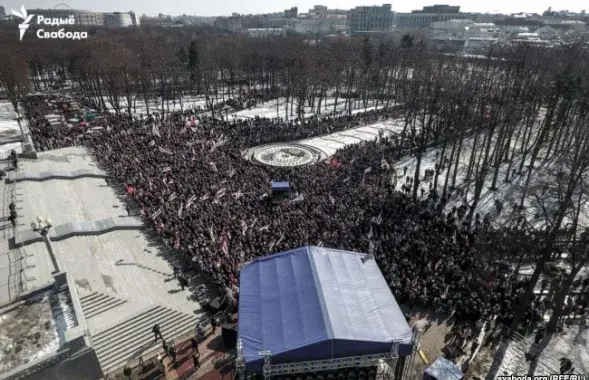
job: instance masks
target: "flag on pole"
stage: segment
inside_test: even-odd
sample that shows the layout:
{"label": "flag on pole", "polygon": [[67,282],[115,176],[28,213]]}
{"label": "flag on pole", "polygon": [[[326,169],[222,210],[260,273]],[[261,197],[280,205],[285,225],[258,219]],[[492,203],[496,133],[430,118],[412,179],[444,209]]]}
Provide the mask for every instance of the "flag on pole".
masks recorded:
{"label": "flag on pole", "polygon": [[184,207],[188,210],[196,198],[196,195],[192,195],[188,200],[186,204],[186,207]]}
{"label": "flag on pole", "polygon": [[371,218],[371,222],[376,224],[379,225],[382,223],[382,212],[377,216],[379,217],[375,217]]}
{"label": "flag on pole", "polygon": [[216,240],[215,236],[213,232],[213,229],[212,224],[209,229],[209,234],[212,241],[214,243]]}
{"label": "flag on pole", "polygon": [[154,123],[152,127],[152,133],[154,136],[161,137],[161,135],[158,127],[156,123]]}
{"label": "flag on pole", "polygon": [[222,252],[227,256],[229,256],[228,240],[227,233],[225,232],[223,232],[220,238],[220,243]]}
{"label": "flag on pole", "polygon": [[178,217],[181,218],[182,216],[183,209],[184,205],[182,201],[178,210]]}

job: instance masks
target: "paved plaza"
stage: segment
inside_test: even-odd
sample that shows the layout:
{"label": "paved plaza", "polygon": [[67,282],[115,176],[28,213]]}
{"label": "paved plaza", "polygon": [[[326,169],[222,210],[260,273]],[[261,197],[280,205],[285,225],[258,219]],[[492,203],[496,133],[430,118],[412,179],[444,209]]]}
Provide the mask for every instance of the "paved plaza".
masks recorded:
{"label": "paved plaza", "polygon": [[[10,179],[0,183],[0,191],[3,196],[0,230],[0,306],[12,302],[20,296],[53,283],[56,269],[68,273],[74,281],[89,332],[94,338],[94,346],[103,369],[108,370],[117,368],[154,348],[151,326],[158,322],[169,340],[195,330],[196,321],[203,313],[201,306],[193,300],[191,291],[202,282],[199,278],[183,291],[173,275],[172,266],[175,262],[147,231],[141,219],[126,212],[126,199],[101,177],[107,174],[99,170],[91,154],[84,148],[72,147],[37,154],[39,159],[20,159],[18,172],[9,172]],[[32,230],[30,224],[38,216],[51,219],[52,226],[48,235],[48,244]],[[8,219],[10,202],[15,202],[18,215],[17,226],[13,229]],[[91,228],[93,226],[111,226],[105,229]]]}

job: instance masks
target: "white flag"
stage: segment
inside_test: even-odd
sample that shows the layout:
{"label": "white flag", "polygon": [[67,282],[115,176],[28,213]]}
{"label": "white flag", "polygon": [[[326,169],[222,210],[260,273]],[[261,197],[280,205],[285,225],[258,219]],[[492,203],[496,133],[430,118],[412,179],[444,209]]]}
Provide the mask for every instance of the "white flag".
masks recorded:
{"label": "white flag", "polygon": [[194,196],[193,194],[188,200],[186,204],[185,209],[188,210],[196,198],[195,194]]}
{"label": "white flag", "polygon": [[213,229],[212,224],[209,229],[209,234],[211,239],[213,243],[216,241],[215,236],[213,232]]}
{"label": "white flag", "polygon": [[161,137],[161,135],[159,131],[159,129],[156,123],[154,123],[152,127],[152,133],[154,136]]}

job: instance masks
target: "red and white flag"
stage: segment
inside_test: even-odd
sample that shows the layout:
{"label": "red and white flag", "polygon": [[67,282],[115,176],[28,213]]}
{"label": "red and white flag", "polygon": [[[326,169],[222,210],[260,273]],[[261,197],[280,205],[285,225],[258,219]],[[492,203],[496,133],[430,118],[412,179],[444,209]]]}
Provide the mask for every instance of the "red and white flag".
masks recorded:
{"label": "red and white flag", "polygon": [[243,220],[241,221],[242,231],[242,235],[245,236],[248,228],[247,223]]}
{"label": "red and white flag", "polygon": [[220,238],[220,243],[222,252],[227,256],[229,256],[229,248],[228,237],[226,232],[223,232]]}

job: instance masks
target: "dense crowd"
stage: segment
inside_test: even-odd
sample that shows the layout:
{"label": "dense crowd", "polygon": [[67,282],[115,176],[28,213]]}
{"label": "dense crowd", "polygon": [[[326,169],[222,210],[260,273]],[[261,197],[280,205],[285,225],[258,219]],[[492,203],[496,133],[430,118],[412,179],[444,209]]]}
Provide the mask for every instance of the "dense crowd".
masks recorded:
{"label": "dense crowd", "polygon": [[[48,110],[44,99],[32,97],[25,103],[36,147],[40,151],[83,143],[94,150],[99,163],[121,183],[133,185],[132,199],[163,240],[189,263],[194,263],[214,281],[237,291],[239,269],[241,264],[256,257],[305,245],[318,245],[373,254],[398,300],[409,305],[445,305],[451,307],[459,320],[472,321],[495,315],[508,324],[515,307],[515,297],[525,285],[506,274],[500,263],[483,264],[477,256],[477,232],[483,224],[478,214],[475,223],[464,223],[466,205],[444,212],[443,203],[433,191],[416,202],[407,196],[411,183],[397,180],[412,173],[397,173],[391,164],[411,147],[411,142],[380,136],[371,141],[346,147],[335,154],[338,165],[320,164],[295,168],[265,167],[244,160],[240,154],[244,148],[263,143],[292,140],[341,130],[394,117],[399,110],[385,109],[351,116],[316,118],[299,121],[259,118],[248,120],[214,120],[209,117],[200,117],[198,127],[187,124],[192,112],[170,114],[162,121],[156,114],[147,118],[133,118],[127,115],[108,115],[100,122],[104,129],[97,133],[49,128],[43,116]],[[272,180],[288,180],[305,199],[277,206],[262,200]],[[534,317],[530,306],[527,318]]]}

